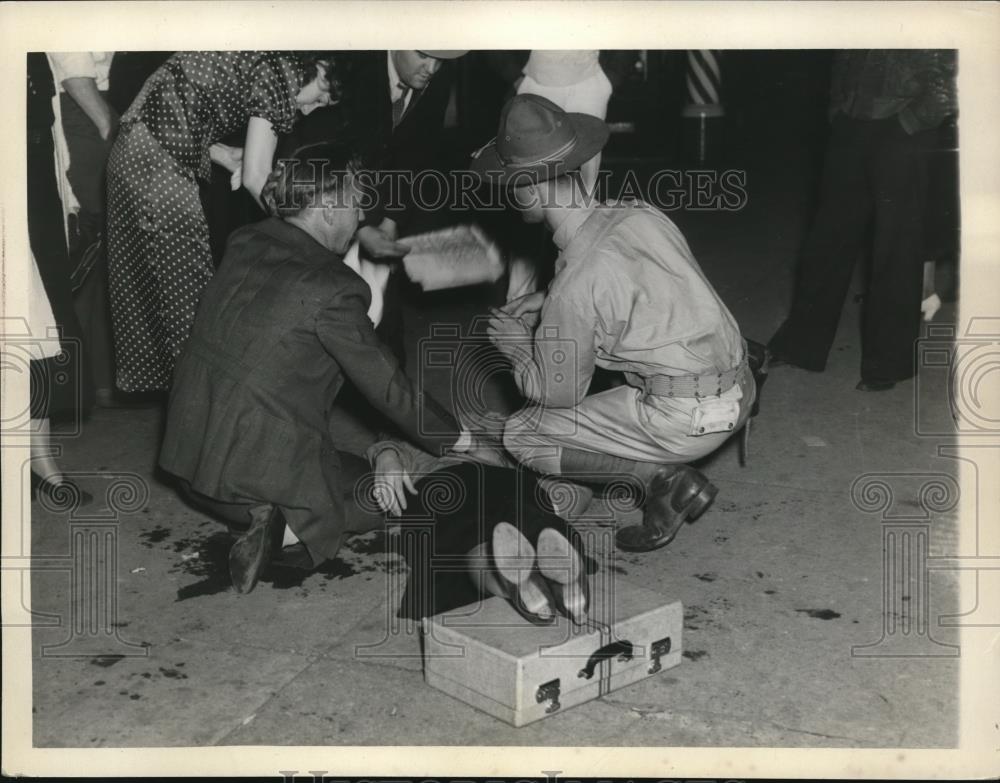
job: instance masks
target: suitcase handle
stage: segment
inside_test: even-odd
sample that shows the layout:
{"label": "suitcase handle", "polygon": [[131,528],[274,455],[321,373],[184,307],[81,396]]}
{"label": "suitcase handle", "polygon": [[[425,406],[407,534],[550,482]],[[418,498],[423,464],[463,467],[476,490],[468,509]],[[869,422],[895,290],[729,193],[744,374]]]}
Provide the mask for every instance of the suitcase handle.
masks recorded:
{"label": "suitcase handle", "polygon": [[633,646],[631,642],[623,640],[619,640],[601,647],[591,655],[586,666],[578,672],[578,677],[591,680],[598,665],[603,661],[608,659],[617,657],[618,660],[625,661],[631,660],[633,656]]}

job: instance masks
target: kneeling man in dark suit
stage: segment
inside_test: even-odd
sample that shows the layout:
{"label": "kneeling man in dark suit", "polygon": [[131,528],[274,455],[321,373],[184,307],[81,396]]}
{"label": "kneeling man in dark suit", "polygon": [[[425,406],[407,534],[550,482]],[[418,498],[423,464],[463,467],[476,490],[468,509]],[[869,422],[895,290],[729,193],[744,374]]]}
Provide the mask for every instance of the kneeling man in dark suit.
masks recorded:
{"label": "kneeling man in dark suit", "polygon": [[[273,217],[232,233],[221,265],[202,296],[191,337],[175,368],[160,466],[177,477],[186,496],[244,531],[228,556],[232,581],[237,592],[250,592],[275,551],[282,558],[284,544],[306,551],[313,567],[335,556],[345,533],[377,529],[384,521],[376,506],[362,502],[358,480],[369,472],[355,433],[341,433],[335,400],[346,379],[412,442],[436,454],[455,443],[459,430],[451,415],[419,390],[400,368],[397,357],[378,340],[368,315],[371,294],[366,283],[341,261],[359,222],[359,193],[353,177],[358,168],[350,151],[341,145],[323,143],[303,147],[273,173],[264,194]],[[352,440],[355,455],[341,450]]]}

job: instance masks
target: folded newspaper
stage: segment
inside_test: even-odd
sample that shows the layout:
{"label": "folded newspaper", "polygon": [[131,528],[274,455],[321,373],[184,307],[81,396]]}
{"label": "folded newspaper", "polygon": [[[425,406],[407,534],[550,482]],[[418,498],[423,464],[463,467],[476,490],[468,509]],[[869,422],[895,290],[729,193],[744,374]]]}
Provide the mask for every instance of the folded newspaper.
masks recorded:
{"label": "folded newspaper", "polygon": [[401,239],[400,243],[408,246],[411,250],[403,259],[404,268],[409,279],[420,286],[425,292],[479,284],[496,281],[505,271],[499,248],[475,226],[461,225]]}

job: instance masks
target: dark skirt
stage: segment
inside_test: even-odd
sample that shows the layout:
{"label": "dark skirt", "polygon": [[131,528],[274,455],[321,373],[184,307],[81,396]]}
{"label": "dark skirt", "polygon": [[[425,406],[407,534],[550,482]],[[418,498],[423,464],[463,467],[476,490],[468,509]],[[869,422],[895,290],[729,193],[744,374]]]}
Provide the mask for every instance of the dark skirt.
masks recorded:
{"label": "dark skirt", "polygon": [[514,524],[533,545],[544,527],[552,527],[564,534],[582,554],[583,545],[579,535],[551,510],[546,493],[539,485],[536,474],[524,468],[510,469],[471,463],[464,463],[435,471],[417,483],[418,494],[410,500],[402,518],[392,520],[400,525],[400,549],[411,572],[398,611],[399,618],[418,619],[465,606],[484,598],[468,575],[466,553],[481,543],[491,541],[493,527],[502,520]]}

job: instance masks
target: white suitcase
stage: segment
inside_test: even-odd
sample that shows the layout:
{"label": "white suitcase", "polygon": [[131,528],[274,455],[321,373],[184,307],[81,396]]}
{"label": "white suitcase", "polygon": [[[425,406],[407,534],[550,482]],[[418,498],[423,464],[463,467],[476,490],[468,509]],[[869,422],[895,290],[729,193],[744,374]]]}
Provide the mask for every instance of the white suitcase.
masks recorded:
{"label": "white suitcase", "polygon": [[426,683],[517,728],[604,695],[681,663],[682,604],[618,578],[591,577],[591,605],[587,626],[577,627],[563,617],[553,626],[534,626],[518,615],[508,602],[498,597],[426,619],[423,624],[423,654]]}

